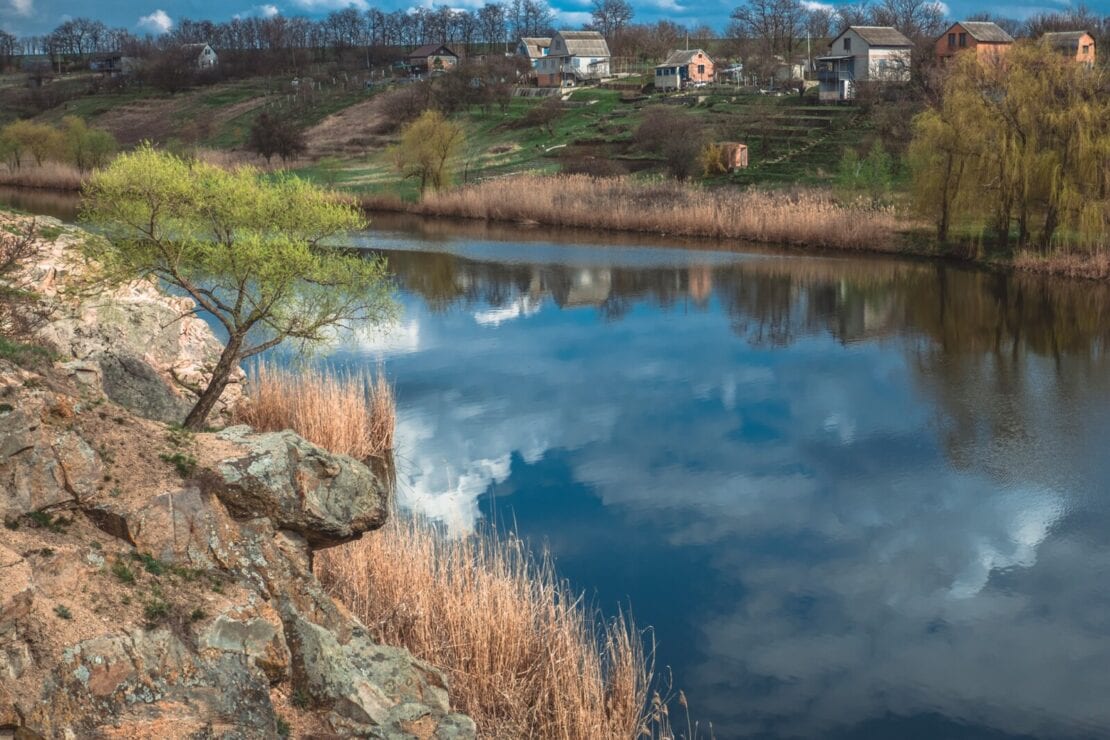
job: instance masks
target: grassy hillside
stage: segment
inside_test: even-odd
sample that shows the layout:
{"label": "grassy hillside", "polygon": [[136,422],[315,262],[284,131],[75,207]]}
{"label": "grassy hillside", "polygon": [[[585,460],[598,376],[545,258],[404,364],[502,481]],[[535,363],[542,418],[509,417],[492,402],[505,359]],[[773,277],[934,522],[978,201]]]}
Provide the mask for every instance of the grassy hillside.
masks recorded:
{"label": "grassy hillside", "polygon": [[[458,162],[456,181],[463,182],[526,171],[650,175],[664,172],[662,158],[637,146],[633,136],[651,106],[665,104],[679,109],[708,131],[709,140],[746,142],[750,149],[750,168],[711,180],[713,184],[770,187],[831,184],[845,147],[864,152],[875,137],[891,138],[875,128],[875,115],[853,107],[819,105],[810,98],[766,96],[719,88],[684,96],[641,95],[637,91],[592,88],[575,91],[565,101],[563,114],[548,127],[528,123],[527,115],[542,99],[513,97],[506,106],[474,107],[454,115],[466,127],[466,143]],[[367,89],[357,78],[339,79],[323,75],[294,84],[290,77],[261,77],[223,82],[170,95],[145,85],[109,91],[94,74],[61,77],[41,91],[29,91],[16,76],[0,77],[0,124],[20,115],[52,123],[75,114],[112,133],[125,148],[147,139],[166,145],[185,144],[241,152],[253,122],[263,110],[294,121],[305,131],[310,152],[292,167],[302,175],[363,194],[387,193],[414,198],[415,184],[397,181],[389,148],[396,138],[395,128],[384,124],[377,91]]]}

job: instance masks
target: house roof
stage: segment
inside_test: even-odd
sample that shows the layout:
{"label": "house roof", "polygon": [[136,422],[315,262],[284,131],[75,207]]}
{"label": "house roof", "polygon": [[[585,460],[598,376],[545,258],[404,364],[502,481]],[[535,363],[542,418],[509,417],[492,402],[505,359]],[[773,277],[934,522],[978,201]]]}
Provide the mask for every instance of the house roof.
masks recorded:
{"label": "house roof", "polygon": [[672,51],[668,56],[658,67],[682,66],[690,64],[694,61],[698,54],[702,54],[709,59],[709,55],[701,49],[694,49],[690,50],[680,50]]}
{"label": "house roof", "polygon": [[849,31],[853,31],[865,41],[869,46],[898,47],[912,47],[912,42],[894,27],[888,26],[850,26],[832,41],[833,43]]}
{"label": "house roof", "polygon": [[1088,31],[1079,30],[1075,31],[1051,32],[1044,33],[1041,38],[1055,48],[1060,49],[1076,49],[1084,36],[1088,35]]}
{"label": "house roof", "polygon": [[408,54],[408,58],[425,58],[431,56],[441,49],[444,50],[452,56],[458,57],[458,55],[445,45],[441,43],[436,44],[429,44],[419,47]]}
{"label": "house roof", "polygon": [[994,22],[976,21],[964,21],[953,25],[959,25],[977,41],[984,43],[1002,43],[1006,44],[1013,43],[1014,39],[1004,30]]}
{"label": "house roof", "polygon": [[550,37],[523,37],[519,40],[524,46],[530,58],[538,58],[543,56],[543,48],[549,48],[552,40]]}
{"label": "house roof", "polygon": [[209,46],[208,43],[201,42],[199,43],[186,43],[181,45],[181,49],[191,49],[202,50]]}
{"label": "house roof", "polygon": [[610,56],[610,51],[606,41],[600,32],[592,31],[559,31],[557,35],[563,39],[568,54],[572,56],[587,56],[606,57]]}

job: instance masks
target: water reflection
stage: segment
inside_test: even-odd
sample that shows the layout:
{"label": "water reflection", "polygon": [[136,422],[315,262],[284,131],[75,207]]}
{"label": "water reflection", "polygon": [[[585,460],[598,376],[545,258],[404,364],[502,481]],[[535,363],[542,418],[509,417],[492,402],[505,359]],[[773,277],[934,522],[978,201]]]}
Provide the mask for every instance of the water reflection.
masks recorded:
{"label": "water reflection", "polygon": [[[656,626],[660,662],[672,666],[698,717],[713,719],[719,737],[1088,737],[1109,735],[1110,617],[1107,485],[1110,473],[1102,448],[1110,428],[1105,287],[907,262],[624,248],[599,249],[439,237],[434,240],[380,234],[406,301],[408,345],[386,350],[401,400],[402,500],[466,531],[480,516],[512,520],[525,535],[552,548],[564,573],[607,608],[630,601],[639,619]],[[383,348],[343,352],[352,363]]]}

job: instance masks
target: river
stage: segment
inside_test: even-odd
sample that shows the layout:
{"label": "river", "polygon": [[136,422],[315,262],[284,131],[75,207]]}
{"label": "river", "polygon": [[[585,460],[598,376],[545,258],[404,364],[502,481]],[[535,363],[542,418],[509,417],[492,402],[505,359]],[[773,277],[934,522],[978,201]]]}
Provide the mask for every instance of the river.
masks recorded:
{"label": "river", "polygon": [[398,390],[398,493],[402,505],[435,517],[460,535],[493,520],[552,552],[561,574],[606,612],[630,607],[640,625],[652,625],[659,668],[669,667],[696,720],[713,722],[717,738],[1110,738],[1110,356],[1110,285],[1001,274],[924,261],[823,255],[660,240],[383,219],[358,241],[388,255],[405,315],[388,336],[365,331],[336,349],[330,360],[340,366],[383,366]]}

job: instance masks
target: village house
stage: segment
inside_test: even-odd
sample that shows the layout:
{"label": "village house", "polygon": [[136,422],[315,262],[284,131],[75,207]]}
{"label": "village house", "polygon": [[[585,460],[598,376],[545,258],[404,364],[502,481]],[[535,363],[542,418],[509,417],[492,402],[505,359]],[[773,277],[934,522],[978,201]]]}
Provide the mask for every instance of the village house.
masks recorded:
{"label": "village house", "polygon": [[602,35],[595,31],[559,31],[552,37],[548,54],[540,60],[536,67],[537,75],[537,84],[542,87],[557,87],[572,86],[592,81],[598,81],[610,76],[610,52],[606,41]]}
{"label": "village house", "polygon": [[457,67],[459,62],[459,56],[452,50],[444,44],[429,44],[420,47],[411,52],[407,58],[410,69],[417,74],[428,74],[434,72],[448,71]]}
{"label": "village house", "polygon": [[715,63],[703,49],[673,51],[663,62],[655,67],[654,83],[657,90],[679,90],[691,85],[698,85],[712,82],[715,78]]}
{"label": "village house", "polygon": [[955,23],[936,40],[935,46],[936,56],[943,61],[966,49],[972,49],[982,59],[997,58],[1005,53],[1015,41],[1007,32],[993,22],[963,21]]}
{"label": "village house", "polygon": [[190,43],[188,44],[183,44],[181,48],[190,56],[194,58],[197,69],[202,70],[210,69],[218,66],[218,57],[216,53],[208,43]]}
{"label": "village house", "polygon": [[1086,31],[1047,32],[1041,37],[1041,41],[1049,45],[1052,49],[1086,67],[1093,68],[1096,61],[1096,50],[1095,41],[1092,35]]}
{"label": "village house", "polygon": [[910,78],[912,42],[895,28],[887,26],[849,26],[829,44],[830,54],[816,59],[819,84],[819,99],[824,102],[835,102],[851,100],[855,97],[859,83],[907,82]]}

